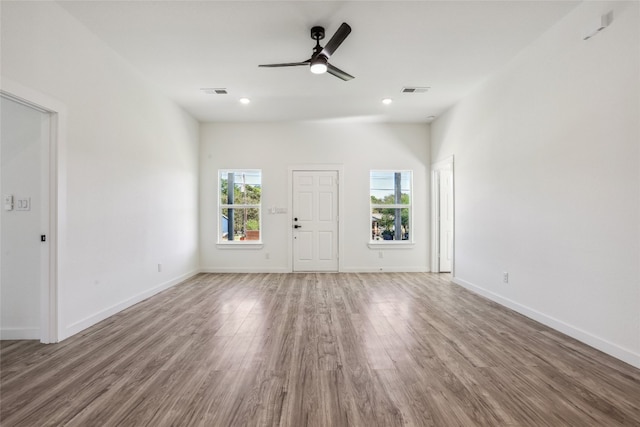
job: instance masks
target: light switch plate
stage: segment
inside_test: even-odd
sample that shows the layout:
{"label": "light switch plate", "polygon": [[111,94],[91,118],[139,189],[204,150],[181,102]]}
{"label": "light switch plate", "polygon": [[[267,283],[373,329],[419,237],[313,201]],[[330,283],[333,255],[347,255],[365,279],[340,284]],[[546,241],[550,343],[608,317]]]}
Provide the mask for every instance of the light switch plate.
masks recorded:
{"label": "light switch plate", "polygon": [[14,201],[13,195],[5,195],[3,198],[3,200],[4,210],[9,211],[13,210],[14,206],[13,203],[13,199]]}

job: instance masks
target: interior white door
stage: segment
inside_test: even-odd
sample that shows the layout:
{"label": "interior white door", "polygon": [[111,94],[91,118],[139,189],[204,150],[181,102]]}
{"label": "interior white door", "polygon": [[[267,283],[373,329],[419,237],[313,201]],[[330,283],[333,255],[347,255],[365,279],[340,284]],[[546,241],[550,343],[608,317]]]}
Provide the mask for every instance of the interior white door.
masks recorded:
{"label": "interior white door", "polygon": [[1,229],[0,318],[0,338],[5,339],[38,339],[41,335],[41,289],[48,276],[46,244],[41,242],[41,234],[47,233],[48,207],[48,198],[45,190],[46,184],[43,178],[47,158],[43,152],[48,141],[49,115],[4,97],[0,97],[2,122],[0,151],[1,163],[1,184],[2,204],[0,218]]}
{"label": "interior white door", "polygon": [[338,271],[338,171],[293,171],[293,210],[292,214],[293,230],[293,271],[299,272],[306,271]]}
{"label": "interior white door", "polygon": [[439,171],[439,219],[439,240],[439,254],[440,258],[439,263],[439,272],[451,272],[453,261],[453,243],[454,223],[453,200],[453,172],[451,168],[445,168]]}

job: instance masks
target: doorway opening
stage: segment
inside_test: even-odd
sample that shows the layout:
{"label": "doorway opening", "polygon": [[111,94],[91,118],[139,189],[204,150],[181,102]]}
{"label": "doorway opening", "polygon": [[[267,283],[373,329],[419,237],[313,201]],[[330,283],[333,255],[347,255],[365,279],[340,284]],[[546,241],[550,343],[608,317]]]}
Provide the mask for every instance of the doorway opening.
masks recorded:
{"label": "doorway opening", "polygon": [[447,273],[454,275],[454,232],[455,226],[454,221],[455,217],[454,212],[454,160],[452,156],[432,165],[432,268],[432,272]]}

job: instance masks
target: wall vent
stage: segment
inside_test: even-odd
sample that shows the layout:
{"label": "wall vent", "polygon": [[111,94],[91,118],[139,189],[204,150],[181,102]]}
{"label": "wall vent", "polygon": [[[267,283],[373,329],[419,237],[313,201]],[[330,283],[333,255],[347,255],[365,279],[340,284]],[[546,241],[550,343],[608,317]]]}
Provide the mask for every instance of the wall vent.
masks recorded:
{"label": "wall vent", "polygon": [[403,87],[401,91],[403,93],[424,93],[428,91],[429,89],[429,87]]}
{"label": "wall vent", "polygon": [[211,95],[215,94],[220,95],[224,95],[228,94],[227,89],[223,88],[201,88],[200,90],[206,94]]}

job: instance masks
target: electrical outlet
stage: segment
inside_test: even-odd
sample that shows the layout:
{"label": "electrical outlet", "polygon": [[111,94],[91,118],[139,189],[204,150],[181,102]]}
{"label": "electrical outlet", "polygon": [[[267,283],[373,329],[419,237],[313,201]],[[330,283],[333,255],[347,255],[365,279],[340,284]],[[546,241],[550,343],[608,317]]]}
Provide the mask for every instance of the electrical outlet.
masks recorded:
{"label": "electrical outlet", "polygon": [[384,253],[381,251],[378,252],[378,257],[381,259],[385,258],[384,257]]}
{"label": "electrical outlet", "polygon": [[509,282],[509,273],[507,272],[503,272],[503,282],[508,284]]}
{"label": "electrical outlet", "polygon": [[265,253],[265,259],[269,260],[270,258],[270,253],[266,252],[268,253]]}
{"label": "electrical outlet", "polygon": [[162,272],[162,264],[159,263],[157,266],[158,272]]}

